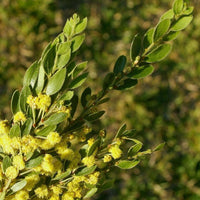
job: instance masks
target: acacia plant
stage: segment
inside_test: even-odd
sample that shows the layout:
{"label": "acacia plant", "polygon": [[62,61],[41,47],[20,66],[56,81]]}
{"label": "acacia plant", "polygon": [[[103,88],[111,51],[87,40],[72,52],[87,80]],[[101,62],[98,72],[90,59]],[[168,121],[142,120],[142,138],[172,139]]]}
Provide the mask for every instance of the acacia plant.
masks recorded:
{"label": "acacia plant", "polygon": [[134,138],[135,130],[126,130],[126,124],[122,125],[112,139],[106,137],[106,131],[94,128],[94,121],[99,120],[104,113],[98,106],[109,101],[107,93],[113,90],[123,90],[131,88],[137,84],[139,79],[150,75],[154,69],[152,64],[160,61],[168,55],[172,48],[172,40],[176,38],[179,32],[187,27],[191,21],[193,8],[188,6],[183,0],[175,0],[173,7],[162,16],[156,27],[150,29],[144,34],[139,34],[134,37],[130,50],[131,65],[126,66],[126,57],[122,55],[116,61],[113,71],[108,73],[103,80],[102,89],[96,93],[92,93],[91,88],[85,88],[79,97],[79,88],[86,81],[88,74],[86,70],[87,62],[76,63],[76,54],[83,42],[85,37],[84,31],[87,25],[87,18],[80,19],[76,13],[66,23],[63,30],[44,50],[40,59],[34,62],[25,73],[22,90],[14,92],[11,102],[13,117],[10,121],[4,119],[0,123],[0,200],[20,200],[37,199],[64,200],[87,199],[111,186],[113,182],[109,180],[109,170],[116,166],[122,169],[130,169],[138,165],[143,157],[162,148],[164,142],[153,149],[142,150],[142,143]]}

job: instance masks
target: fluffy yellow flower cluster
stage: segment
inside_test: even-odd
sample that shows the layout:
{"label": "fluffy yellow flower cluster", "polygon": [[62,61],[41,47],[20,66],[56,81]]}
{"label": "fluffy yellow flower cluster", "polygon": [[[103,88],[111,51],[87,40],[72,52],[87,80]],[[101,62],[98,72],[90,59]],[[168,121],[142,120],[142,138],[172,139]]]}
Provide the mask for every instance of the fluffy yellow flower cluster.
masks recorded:
{"label": "fluffy yellow flower cluster", "polygon": [[33,97],[32,95],[29,95],[27,99],[27,104],[31,105],[29,106],[35,109],[40,109],[44,111],[47,111],[48,108],[51,104],[51,99],[48,95],[39,93],[37,97]]}

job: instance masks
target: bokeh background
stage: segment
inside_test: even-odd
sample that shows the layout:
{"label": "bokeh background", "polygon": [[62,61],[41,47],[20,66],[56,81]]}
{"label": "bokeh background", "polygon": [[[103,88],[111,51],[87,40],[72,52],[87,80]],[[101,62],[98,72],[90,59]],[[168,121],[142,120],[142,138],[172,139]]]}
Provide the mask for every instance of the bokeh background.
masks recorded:
{"label": "bokeh background", "polygon": [[[123,122],[127,122],[128,128],[136,128],[136,137],[144,143],[144,149],[151,148],[164,141],[168,142],[162,151],[154,154],[132,170],[121,172],[116,170],[111,174],[111,178],[115,178],[115,188],[95,197],[94,200],[188,200],[200,200],[200,96],[199,92],[200,88],[200,1],[196,0],[189,1],[195,7],[194,14],[194,19],[189,27],[181,33],[175,42],[172,53],[161,63],[155,66],[155,71],[151,76],[139,81],[138,86],[129,91],[115,92],[110,93],[111,101],[105,105],[107,112],[100,126],[107,129],[110,134],[114,133]],[[67,18],[76,12],[82,17],[87,16],[89,20],[86,36],[86,41],[78,55],[79,60],[88,60],[90,77],[87,83],[95,90],[99,89],[106,72],[111,71],[116,60],[119,55],[129,55],[129,49],[132,38],[136,33],[143,32],[158,22],[160,16],[171,7],[173,0],[84,0],[10,0],[0,0],[0,108],[1,112],[0,119],[11,118],[10,105],[11,94],[16,89],[20,89],[22,85],[22,79],[25,71],[35,59],[38,59],[46,44],[60,32]]]}

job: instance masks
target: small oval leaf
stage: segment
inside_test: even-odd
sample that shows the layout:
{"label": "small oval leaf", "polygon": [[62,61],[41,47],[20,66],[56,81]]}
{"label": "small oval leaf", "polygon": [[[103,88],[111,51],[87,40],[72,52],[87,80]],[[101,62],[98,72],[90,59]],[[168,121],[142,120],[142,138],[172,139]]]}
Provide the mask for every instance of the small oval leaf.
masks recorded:
{"label": "small oval leaf", "polygon": [[67,113],[61,112],[59,113],[55,113],[50,116],[45,122],[44,120],[44,125],[49,126],[56,125],[62,122],[66,119],[67,115]]}
{"label": "small oval leaf", "polygon": [[117,162],[116,165],[118,167],[122,169],[130,169],[134,167],[140,163],[140,161],[138,160],[131,161],[127,160],[121,160]]}
{"label": "small oval leaf", "polygon": [[119,57],[116,62],[113,70],[114,73],[117,74],[120,72],[123,72],[123,70],[126,64],[126,57],[123,55]]}

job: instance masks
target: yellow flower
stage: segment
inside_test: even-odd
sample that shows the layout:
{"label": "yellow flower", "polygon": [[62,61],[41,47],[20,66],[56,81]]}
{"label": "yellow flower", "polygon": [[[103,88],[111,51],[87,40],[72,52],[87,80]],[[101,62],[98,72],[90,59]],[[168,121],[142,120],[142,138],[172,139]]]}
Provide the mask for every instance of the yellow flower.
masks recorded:
{"label": "yellow flower", "polygon": [[94,138],[90,138],[87,142],[88,142],[88,145],[89,147],[93,145],[94,141]]}
{"label": "yellow flower", "polygon": [[7,168],[5,174],[8,179],[15,179],[18,175],[19,172],[16,167],[12,166],[11,166]]}
{"label": "yellow flower", "polygon": [[61,140],[61,139],[60,135],[56,132],[50,132],[47,137],[47,140],[50,144],[54,145],[60,142]]}
{"label": "yellow flower", "polygon": [[23,159],[23,156],[21,155],[17,155],[13,157],[13,165],[19,170],[21,170],[25,168],[25,163]]}
{"label": "yellow flower", "polygon": [[37,107],[36,104],[35,100],[36,102],[36,97],[34,97],[31,95],[30,94],[27,98],[27,105],[28,103],[30,107],[35,108]]}
{"label": "yellow flower", "polygon": [[55,195],[58,195],[62,193],[62,189],[60,187],[56,186],[52,186],[51,189]]}
{"label": "yellow flower", "polygon": [[4,121],[0,121],[0,134],[8,134],[9,132],[9,127],[8,120],[2,120]]}
{"label": "yellow flower", "polygon": [[15,196],[16,200],[28,200],[29,198],[29,193],[27,191],[23,190],[20,191],[15,194]]}
{"label": "yellow flower", "polygon": [[98,181],[98,178],[100,174],[100,172],[96,172],[88,176],[87,180],[86,178],[86,183],[93,185],[96,185]]}
{"label": "yellow flower", "polygon": [[105,155],[103,159],[104,162],[107,163],[105,162],[110,162],[112,159],[113,158],[109,155]]}
{"label": "yellow flower", "polygon": [[112,145],[109,149],[109,151],[114,159],[117,159],[121,157],[122,153],[122,151],[119,147],[119,145]]}
{"label": "yellow flower", "polygon": [[49,200],[60,200],[59,195],[57,195],[53,194],[50,198]]}
{"label": "yellow flower", "polygon": [[36,97],[35,103],[38,109],[40,109],[44,111],[47,111],[49,106],[51,105],[51,99],[48,95],[44,94],[41,94],[41,93],[37,96],[39,97]]}
{"label": "yellow flower", "polygon": [[62,200],[74,200],[74,194],[70,192],[65,192],[67,193],[64,193],[63,197],[62,195]]}
{"label": "yellow flower", "polygon": [[95,165],[95,158],[92,154],[92,156],[86,157],[82,159],[82,163],[88,167],[90,167],[94,165]]}
{"label": "yellow flower", "polygon": [[73,161],[74,155],[74,151],[72,149],[68,148],[66,148],[66,147],[62,145],[60,147],[59,144],[56,148],[56,150],[59,155],[61,159],[66,159],[71,161],[72,159]]}
{"label": "yellow flower", "polygon": [[26,120],[26,118],[23,112],[20,111],[18,112],[14,115],[14,123],[19,122],[25,122]]}
{"label": "yellow flower", "polygon": [[31,174],[33,175],[26,176],[25,179],[27,182],[27,183],[24,189],[30,191],[32,190],[34,186],[38,183],[40,179],[39,175],[35,174]]}
{"label": "yellow flower", "polygon": [[42,185],[36,189],[34,190],[37,197],[42,198],[44,198],[48,196],[48,190],[47,186],[43,184],[44,185]]}

